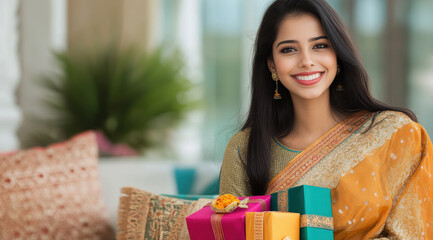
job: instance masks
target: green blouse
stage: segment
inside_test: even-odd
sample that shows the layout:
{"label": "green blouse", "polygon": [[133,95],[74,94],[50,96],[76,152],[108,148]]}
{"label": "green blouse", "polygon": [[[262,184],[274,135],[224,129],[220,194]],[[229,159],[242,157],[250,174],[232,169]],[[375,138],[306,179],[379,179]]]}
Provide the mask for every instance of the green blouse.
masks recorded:
{"label": "green blouse", "polygon": [[[248,178],[246,171],[246,157],[248,142],[249,130],[244,130],[236,133],[229,142],[225,151],[224,157],[221,170],[220,195],[229,193],[238,196],[251,196],[251,191]],[[285,166],[301,152],[288,149],[274,138],[271,144],[271,179],[277,175]]]}

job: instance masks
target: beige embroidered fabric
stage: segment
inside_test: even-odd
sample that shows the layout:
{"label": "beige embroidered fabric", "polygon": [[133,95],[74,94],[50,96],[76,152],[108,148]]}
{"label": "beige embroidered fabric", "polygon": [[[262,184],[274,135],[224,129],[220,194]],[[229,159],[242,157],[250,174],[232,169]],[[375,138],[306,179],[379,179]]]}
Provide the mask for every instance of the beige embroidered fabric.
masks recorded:
{"label": "beige embroidered fabric", "polygon": [[178,239],[185,240],[189,239],[185,218],[189,215],[197,211],[210,202],[210,199],[200,199],[196,201],[185,200],[157,195],[132,187],[124,187],[121,191],[122,193],[118,210],[118,219],[117,240],[135,239],[158,240],[173,240]]}
{"label": "beige embroidered fabric", "polygon": [[95,239],[114,239],[114,233],[110,227],[105,208],[101,197],[101,193],[97,162],[98,158],[96,139],[93,132],[87,132],[79,135],[66,142],[50,146],[46,148],[36,148],[18,151],[13,153],[0,155],[0,239]]}

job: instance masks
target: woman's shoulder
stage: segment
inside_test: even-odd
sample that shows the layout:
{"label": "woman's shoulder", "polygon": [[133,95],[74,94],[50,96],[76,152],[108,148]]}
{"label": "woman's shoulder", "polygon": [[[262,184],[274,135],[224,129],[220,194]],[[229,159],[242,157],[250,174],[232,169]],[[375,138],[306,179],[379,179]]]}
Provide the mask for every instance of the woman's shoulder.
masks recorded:
{"label": "woman's shoulder", "polygon": [[397,124],[404,124],[402,125],[411,124],[416,124],[416,122],[412,120],[409,116],[402,112],[389,110],[385,110],[387,111],[381,111],[376,113],[375,116],[375,120],[379,122],[385,121],[384,122],[388,123],[386,124],[395,123],[392,125]]}
{"label": "woman's shoulder", "polygon": [[237,132],[232,136],[228,144],[228,146],[230,146],[238,148],[242,148],[246,146],[247,146],[249,138],[250,133],[250,129],[248,128],[249,129],[244,129]]}
{"label": "woman's shoulder", "polygon": [[240,159],[240,160],[245,159],[246,154],[248,145],[249,137],[250,132],[249,129],[244,129],[246,130],[241,130],[235,133],[231,138],[228,143],[225,151],[224,158],[225,160]]}
{"label": "woman's shoulder", "polygon": [[371,119],[375,122],[372,123],[371,128],[376,128],[376,129],[384,131],[388,129],[389,130],[393,132],[397,129],[416,129],[420,130],[423,129],[421,125],[415,121],[411,119],[412,118],[402,112],[396,111],[386,110],[388,111],[383,111],[375,113],[375,117]]}

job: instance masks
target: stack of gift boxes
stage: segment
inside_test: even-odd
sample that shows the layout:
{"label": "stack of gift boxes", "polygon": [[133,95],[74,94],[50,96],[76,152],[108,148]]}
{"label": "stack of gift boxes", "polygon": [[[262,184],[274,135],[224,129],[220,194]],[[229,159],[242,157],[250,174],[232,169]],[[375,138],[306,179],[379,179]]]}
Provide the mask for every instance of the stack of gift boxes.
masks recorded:
{"label": "stack of gift boxes", "polygon": [[[222,214],[214,212],[209,205],[190,215],[186,219],[188,229],[191,240],[241,240],[245,239],[250,240],[310,240],[314,239],[327,240],[333,239],[333,226],[330,189],[305,185],[303,185],[269,195],[249,197],[248,208],[237,208],[231,213]],[[239,199],[244,200],[241,196]]]}

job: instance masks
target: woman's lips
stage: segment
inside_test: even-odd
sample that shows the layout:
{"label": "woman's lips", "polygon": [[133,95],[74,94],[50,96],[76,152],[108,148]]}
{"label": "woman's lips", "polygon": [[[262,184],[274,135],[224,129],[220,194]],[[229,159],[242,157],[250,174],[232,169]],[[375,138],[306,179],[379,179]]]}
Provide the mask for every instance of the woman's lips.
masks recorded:
{"label": "woman's lips", "polygon": [[319,82],[322,78],[324,74],[324,72],[309,72],[307,73],[300,73],[292,76],[293,79],[300,84],[307,86],[313,85]]}

